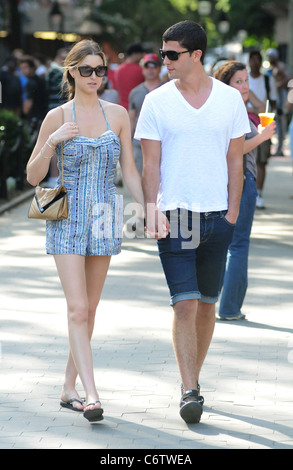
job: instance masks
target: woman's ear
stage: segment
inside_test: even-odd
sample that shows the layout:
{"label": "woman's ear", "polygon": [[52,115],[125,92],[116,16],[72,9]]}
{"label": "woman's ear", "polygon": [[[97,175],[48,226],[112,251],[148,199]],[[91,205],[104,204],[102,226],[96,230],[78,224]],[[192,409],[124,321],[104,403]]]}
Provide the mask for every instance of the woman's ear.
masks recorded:
{"label": "woman's ear", "polygon": [[76,70],[75,68],[69,68],[68,71],[72,78],[75,78],[75,74]]}

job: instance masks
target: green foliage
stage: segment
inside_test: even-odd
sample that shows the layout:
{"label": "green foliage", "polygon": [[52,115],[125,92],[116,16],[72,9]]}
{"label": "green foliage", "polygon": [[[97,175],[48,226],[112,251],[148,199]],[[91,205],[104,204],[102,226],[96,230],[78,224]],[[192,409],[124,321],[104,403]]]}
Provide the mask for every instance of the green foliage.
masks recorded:
{"label": "green foliage", "polygon": [[183,14],[186,14],[188,10],[191,11],[196,11],[198,7],[198,0],[170,0],[170,2],[177,10]]}
{"label": "green foliage", "polygon": [[[97,20],[102,28],[101,38],[111,43],[118,50],[124,50],[129,43],[134,42],[151,42],[161,46],[161,38],[163,33],[170,25],[195,15],[189,11],[185,15],[174,7],[171,1],[167,0],[127,0],[125,3],[120,0],[103,0],[101,7],[93,6],[90,14],[91,20]],[[108,23],[104,21],[107,17]]]}
{"label": "green foliage", "polygon": [[[17,141],[18,135],[18,124],[23,121],[12,112],[6,110],[0,109],[0,141],[5,138],[6,146],[9,150],[13,149]],[[17,165],[14,153],[8,152],[8,156],[7,169],[8,172],[7,176],[17,176]],[[23,123],[23,138],[24,148],[22,149],[24,153],[23,157],[25,162],[27,161],[28,155],[28,150],[27,146],[29,139],[25,125]]]}
{"label": "green foliage", "polygon": [[14,113],[6,110],[0,110],[0,126],[5,128],[5,134],[2,132],[0,136],[0,139],[2,139],[4,134],[5,136],[6,144],[11,148],[13,147],[16,142],[17,137],[18,133],[18,123],[20,120]]}
{"label": "green foliage", "polygon": [[236,35],[240,29],[245,29],[249,35],[254,36],[259,40],[265,37],[271,39],[273,38],[274,32],[274,17],[267,13],[263,7],[265,3],[272,3],[267,0],[262,0],[261,2],[258,0],[247,0],[244,2],[239,2],[239,0],[229,0],[230,4],[230,10],[229,14],[230,22],[230,32],[231,36]]}
{"label": "green foliage", "polygon": [[254,35],[250,35],[245,39],[243,43],[243,47],[248,49],[250,50],[254,48],[257,49],[264,50],[264,51],[270,48],[277,48],[278,46],[277,42],[271,39],[266,37],[262,38],[258,38],[258,37]]}
{"label": "green foliage", "polygon": [[228,13],[230,9],[230,0],[217,0],[216,3],[216,7],[215,5],[216,10],[222,11],[226,13]]}
{"label": "green foliage", "polygon": [[[130,0],[125,1],[117,0],[103,0],[99,5],[93,0],[88,0],[84,2],[91,6],[90,19],[98,22],[102,29],[100,40],[107,41],[111,43],[117,51],[124,50],[128,43],[138,41],[145,43],[149,42],[159,46],[161,42],[162,33],[171,25],[183,19],[191,19],[204,25],[208,34],[208,46],[219,45],[225,40],[234,38],[239,30],[245,29],[250,37],[254,38],[260,45],[265,39],[269,44],[273,39],[275,18],[264,9],[265,4],[270,4],[272,0],[247,0],[243,1],[235,0],[211,0],[212,11],[208,17],[201,17],[198,13],[198,4],[200,0]],[[226,14],[230,25],[229,32],[222,36],[219,31],[218,26],[222,14]],[[278,4],[288,4],[289,0],[279,0]]]}

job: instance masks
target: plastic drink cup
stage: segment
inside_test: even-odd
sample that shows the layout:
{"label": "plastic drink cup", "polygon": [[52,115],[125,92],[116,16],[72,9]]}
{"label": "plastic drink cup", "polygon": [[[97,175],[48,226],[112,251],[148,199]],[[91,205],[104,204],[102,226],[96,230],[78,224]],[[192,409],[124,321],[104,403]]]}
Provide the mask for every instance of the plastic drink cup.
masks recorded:
{"label": "plastic drink cup", "polygon": [[259,113],[260,123],[262,127],[266,127],[267,126],[274,120],[275,114],[276,113]]}

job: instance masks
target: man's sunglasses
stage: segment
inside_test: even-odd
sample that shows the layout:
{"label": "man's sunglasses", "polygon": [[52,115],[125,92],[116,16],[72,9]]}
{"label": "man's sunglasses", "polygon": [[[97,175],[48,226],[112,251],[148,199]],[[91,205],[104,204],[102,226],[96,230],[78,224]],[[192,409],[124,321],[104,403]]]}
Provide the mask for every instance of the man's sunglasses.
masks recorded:
{"label": "man's sunglasses", "polygon": [[107,73],[108,67],[103,65],[104,66],[100,65],[95,68],[94,68],[90,66],[82,66],[78,67],[79,72],[82,77],[90,77],[95,71],[96,76],[99,77],[103,77],[107,75]]}
{"label": "man's sunglasses", "polygon": [[167,55],[167,58],[172,61],[176,61],[179,59],[179,55],[184,53],[191,52],[192,52],[191,50],[187,50],[185,51],[179,52],[172,50],[166,50],[160,49],[160,54],[163,61]]}

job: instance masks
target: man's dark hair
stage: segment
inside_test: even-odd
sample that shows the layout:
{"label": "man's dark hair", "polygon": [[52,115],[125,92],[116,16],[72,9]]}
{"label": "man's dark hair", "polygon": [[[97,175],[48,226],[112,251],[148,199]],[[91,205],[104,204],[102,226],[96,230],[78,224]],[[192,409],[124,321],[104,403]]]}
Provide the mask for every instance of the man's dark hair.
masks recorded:
{"label": "man's dark hair", "polygon": [[256,56],[260,61],[261,63],[263,59],[262,60],[262,56],[259,50],[254,50],[250,52],[249,57],[249,61],[252,57]]}
{"label": "man's dark hair", "polygon": [[129,45],[126,50],[126,55],[129,56],[135,53],[143,53],[146,51],[140,43],[133,43]]}
{"label": "man's dark hair", "polygon": [[173,41],[177,41],[183,47],[189,50],[189,51],[200,50],[202,51],[201,62],[203,63],[206,50],[207,46],[207,38],[205,30],[201,26],[195,22],[189,20],[185,20],[175,24],[168,28],[164,33],[162,38],[164,42]]}
{"label": "man's dark hair", "polygon": [[32,57],[28,56],[25,56],[21,58],[19,63],[22,64],[22,63],[26,63],[31,69],[36,68],[35,63]]}

